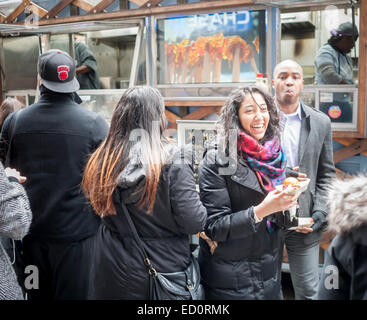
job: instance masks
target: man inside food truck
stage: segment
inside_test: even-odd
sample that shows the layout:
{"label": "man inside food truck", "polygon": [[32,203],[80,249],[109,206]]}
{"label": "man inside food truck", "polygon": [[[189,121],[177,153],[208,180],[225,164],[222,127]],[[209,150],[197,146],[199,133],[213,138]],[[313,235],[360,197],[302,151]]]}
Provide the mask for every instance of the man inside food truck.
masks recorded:
{"label": "man inside food truck", "polygon": [[76,73],[77,79],[80,85],[80,89],[100,89],[100,86],[97,61],[94,56],[92,52],[84,42],[84,37],[81,35],[76,35],[75,51],[76,67]]}
{"label": "man inside food truck", "polygon": [[[331,36],[326,44],[320,48],[315,59],[316,75],[315,82],[322,85],[328,84],[339,85],[354,84],[353,71],[353,62],[349,54],[359,36],[357,27],[348,21],[339,25],[339,27],[335,30],[331,30]],[[329,115],[332,122],[352,122],[352,109],[350,101],[350,94],[343,92],[333,93],[333,101],[320,103],[320,110]]]}

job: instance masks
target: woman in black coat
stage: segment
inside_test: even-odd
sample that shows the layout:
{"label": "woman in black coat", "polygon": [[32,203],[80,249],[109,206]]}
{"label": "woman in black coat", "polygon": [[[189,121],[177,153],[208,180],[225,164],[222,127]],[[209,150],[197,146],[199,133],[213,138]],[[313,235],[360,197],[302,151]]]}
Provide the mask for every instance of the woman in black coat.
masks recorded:
{"label": "woman in black coat", "polygon": [[205,233],[217,246],[209,246],[205,240],[200,240],[199,260],[206,299],[280,299],[281,290],[278,266],[280,240],[279,229],[284,226],[285,217],[280,211],[286,210],[296,204],[297,196],[291,196],[284,191],[278,191],[275,187],[282,184],[285,177],[285,156],[279,144],[279,118],[272,97],[257,87],[247,87],[233,91],[222,110],[219,126],[220,130],[217,139],[208,144],[204,158],[199,167],[199,175],[200,197],[208,212],[208,217]]}
{"label": "woman in black coat", "polygon": [[148,87],[137,87],[126,90],[114,111],[109,132],[106,139],[90,158],[83,177],[83,189],[95,210],[102,218],[102,224],[96,237],[91,279],[90,299],[149,299],[149,275],[124,213],[118,213],[116,208],[124,203],[127,208],[152,264],[158,272],[167,273],[181,271],[187,268],[191,260],[189,236],[203,230],[207,216],[206,210],[199,200],[192,169],[172,142],[167,139],[165,131],[167,124],[163,99],[158,90]]}

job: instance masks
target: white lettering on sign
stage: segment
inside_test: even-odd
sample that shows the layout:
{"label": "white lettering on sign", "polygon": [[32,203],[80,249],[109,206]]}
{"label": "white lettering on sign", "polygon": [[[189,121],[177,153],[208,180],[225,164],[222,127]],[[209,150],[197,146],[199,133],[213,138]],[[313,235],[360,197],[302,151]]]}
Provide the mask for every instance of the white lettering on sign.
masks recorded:
{"label": "white lettering on sign", "polygon": [[231,25],[235,26],[240,25],[247,25],[250,21],[250,11],[239,11],[237,12],[218,13],[212,14],[203,14],[197,15],[192,17],[192,23],[194,27],[203,28],[214,29],[218,26],[226,26]]}

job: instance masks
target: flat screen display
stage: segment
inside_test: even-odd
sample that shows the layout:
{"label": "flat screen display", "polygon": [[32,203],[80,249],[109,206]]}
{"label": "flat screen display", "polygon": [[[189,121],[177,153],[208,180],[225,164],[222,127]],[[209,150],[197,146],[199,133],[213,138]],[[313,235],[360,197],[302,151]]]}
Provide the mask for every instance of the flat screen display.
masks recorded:
{"label": "flat screen display", "polygon": [[244,82],[256,79],[256,73],[265,73],[266,67],[266,49],[265,45],[266,31],[266,10],[255,10],[253,11],[239,11],[196,15],[170,18],[157,20],[158,66],[158,83],[163,84],[187,83]]}

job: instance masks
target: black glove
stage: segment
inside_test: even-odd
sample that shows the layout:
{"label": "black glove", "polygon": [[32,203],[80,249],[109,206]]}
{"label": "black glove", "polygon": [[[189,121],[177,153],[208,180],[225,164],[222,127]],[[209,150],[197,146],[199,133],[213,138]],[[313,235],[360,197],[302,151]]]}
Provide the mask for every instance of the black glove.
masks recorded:
{"label": "black glove", "polygon": [[312,214],[312,219],[314,220],[314,224],[310,227],[314,230],[312,231],[316,231],[320,230],[323,231],[325,230],[327,226],[326,213],[322,211],[318,210]]}

